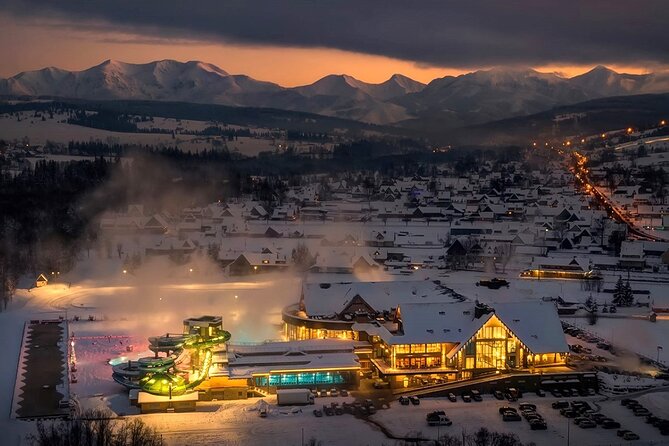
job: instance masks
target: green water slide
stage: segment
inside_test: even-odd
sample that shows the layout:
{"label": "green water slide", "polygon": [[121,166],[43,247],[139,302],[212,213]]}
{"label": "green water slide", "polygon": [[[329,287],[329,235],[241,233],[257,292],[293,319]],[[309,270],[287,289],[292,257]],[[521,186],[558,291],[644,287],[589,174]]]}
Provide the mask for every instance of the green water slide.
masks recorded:
{"label": "green water slide", "polygon": [[[141,358],[137,361],[129,361],[113,365],[112,379],[125,387],[138,389],[156,395],[181,395],[195,388],[208,378],[208,372],[213,360],[213,348],[225,343],[232,337],[229,332],[219,329],[209,337],[196,334],[184,335],[167,335],[149,338],[149,349],[155,353],[170,353],[165,357],[149,357]],[[178,370],[177,366],[183,359],[185,355],[198,359],[198,364],[191,364],[193,371],[188,382],[184,376],[187,372]]]}

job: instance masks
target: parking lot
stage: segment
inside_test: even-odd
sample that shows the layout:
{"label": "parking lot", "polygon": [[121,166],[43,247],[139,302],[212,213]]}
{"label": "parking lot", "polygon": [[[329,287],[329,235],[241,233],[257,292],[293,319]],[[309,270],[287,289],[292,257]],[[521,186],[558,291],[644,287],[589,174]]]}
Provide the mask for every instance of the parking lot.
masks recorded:
{"label": "parking lot", "polygon": [[[446,398],[423,398],[418,405],[411,404],[402,405],[398,402],[393,402],[390,409],[378,411],[373,418],[387,426],[397,436],[420,436],[424,438],[436,439],[438,433],[459,436],[464,432],[473,433],[481,427],[494,431],[515,433],[524,442],[533,442],[539,445],[565,445],[569,436],[569,443],[581,445],[669,443],[669,436],[661,436],[660,429],[646,422],[646,416],[635,416],[631,409],[621,405],[621,400],[606,400],[600,395],[584,397],[580,396],[555,398],[549,393],[544,397],[540,397],[535,394],[526,394],[517,401],[498,400],[491,394],[483,394],[480,402],[465,402],[459,395],[454,403]],[[638,398],[639,404],[644,406],[654,415],[661,418],[669,418],[669,392],[645,395]],[[546,424],[546,430],[533,430],[530,423],[519,408],[522,403],[534,405],[535,411]],[[427,415],[436,411],[443,411],[453,424],[449,426],[428,426]],[[573,417],[569,418],[552,407],[557,400],[567,402],[568,410],[575,406],[586,407]],[[582,420],[576,425],[575,420],[579,417],[593,418],[608,418],[621,425],[609,424],[607,429],[593,419],[594,426]],[[518,421],[511,421],[512,417],[505,417],[499,410],[507,407],[513,408],[520,416]],[[618,435],[618,430],[628,430],[639,436],[639,440],[626,440]]]}

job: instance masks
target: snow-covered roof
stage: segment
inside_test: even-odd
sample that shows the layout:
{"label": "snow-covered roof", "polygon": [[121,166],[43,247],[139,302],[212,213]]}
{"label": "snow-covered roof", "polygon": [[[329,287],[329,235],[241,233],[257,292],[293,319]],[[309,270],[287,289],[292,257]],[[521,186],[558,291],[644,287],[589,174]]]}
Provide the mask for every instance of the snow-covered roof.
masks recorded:
{"label": "snow-covered roof", "polygon": [[[535,354],[562,352],[569,351],[557,312],[553,303],[545,302],[509,302],[492,304],[493,312],[476,318],[474,306],[469,302],[448,304],[438,303],[405,304],[400,306],[400,310],[403,328],[403,335],[392,336],[385,341],[391,344],[454,343],[461,346],[466,342],[491,318],[495,316],[526,346]],[[454,349],[450,354],[455,353],[458,349]]]}
{"label": "snow-covered roof", "polygon": [[561,352],[568,352],[569,350],[558,314],[554,304],[550,302],[506,302],[492,305],[498,318],[535,354]]}
{"label": "snow-covered roof", "polygon": [[229,376],[236,378],[247,378],[257,374],[273,373],[288,370],[355,369],[361,367],[354,350],[354,345],[352,341],[329,339],[321,340],[314,340],[279,342],[248,346],[228,346],[227,356]]}
{"label": "snow-covered roof", "polygon": [[303,303],[308,316],[328,316],[339,314],[357,294],[376,311],[389,310],[403,304],[414,302],[450,302],[454,300],[451,292],[440,285],[430,281],[387,281],[385,282],[374,282],[304,283],[302,289]]}
{"label": "snow-covered roof", "polygon": [[491,317],[490,313],[477,319],[474,316],[474,307],[470,301],[465,303],[410,303],[401,305],[400,310],[404,335],[394,336],[389,340],[389,344],[451,343],[463,343],[470,339],[483,324]]}

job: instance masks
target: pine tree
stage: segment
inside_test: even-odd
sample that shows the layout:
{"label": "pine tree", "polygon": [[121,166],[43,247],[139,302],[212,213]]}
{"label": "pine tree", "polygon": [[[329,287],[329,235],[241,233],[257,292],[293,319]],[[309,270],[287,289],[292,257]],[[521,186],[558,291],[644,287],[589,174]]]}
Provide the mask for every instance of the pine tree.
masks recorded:
{"label": "pine tree", "polygon": [[612,301],[614,305],[619,306],[623,306],[623,300],[625,285],[621,276],[619,276],[619,278],[615,286],[613,295],[613,299]]}
{"label": "pine tree", "polygon": [[633,291],[630,284],[629,280],[628,279],[624,286],[623,290],[622,299],[622,306],[624,306],[628,307],[633,305],[634,299]]}

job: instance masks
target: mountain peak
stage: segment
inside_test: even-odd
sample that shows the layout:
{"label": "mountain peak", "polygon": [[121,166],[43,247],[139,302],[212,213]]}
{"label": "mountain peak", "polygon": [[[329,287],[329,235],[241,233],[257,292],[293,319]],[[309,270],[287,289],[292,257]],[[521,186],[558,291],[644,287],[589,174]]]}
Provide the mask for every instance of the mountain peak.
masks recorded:
{"label": "mountain peak", "polygon": [[603,65],[598,65],[593,68],[587,72],[582,75],[593,74],[616,74],[614,75],[620,74],[615,71]]}

